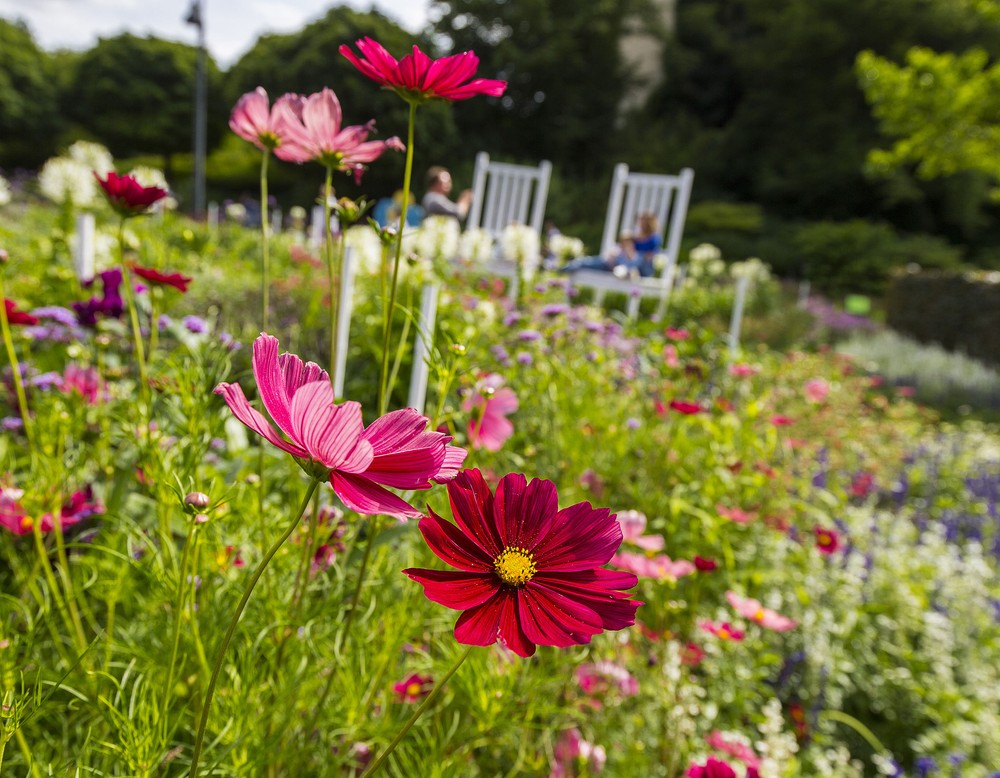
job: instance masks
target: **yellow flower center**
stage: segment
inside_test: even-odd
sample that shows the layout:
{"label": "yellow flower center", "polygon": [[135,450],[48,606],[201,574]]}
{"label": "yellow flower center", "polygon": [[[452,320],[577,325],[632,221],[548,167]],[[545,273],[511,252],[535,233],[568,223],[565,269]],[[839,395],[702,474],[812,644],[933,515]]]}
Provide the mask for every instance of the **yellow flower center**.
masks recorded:
{"label": "yellow flower center", "polygon": [[22,531],[28,531],[33,529],[34,523],[32,518],[28,516],[23,516],[20,523]]}
{"label": "yellow flower center", "polygon": [[406,688],[406,695],[413,697],[418,696],[422,693],[423,689],[422,684],[415,682],[411,682]]}
{"label": "yellow flower center", "polygon": [[761,608],[756,611],[753,616],[753,620],[759,623],[763,621],[765,616],[764,610]]}
{"label": "yellow flower center", "polygon": [[718,631],[719,638],[723,640],[729,640],[732,636],[729,630],[725,627],[721,627]]}
{"label": "yellow flower center", "polygon": [[497,574],[504,582],[518,587],[531,580],[538,571],[532,555],[525,549],[517,547],[510,547],[504,549],[495,560],[494,567]]}

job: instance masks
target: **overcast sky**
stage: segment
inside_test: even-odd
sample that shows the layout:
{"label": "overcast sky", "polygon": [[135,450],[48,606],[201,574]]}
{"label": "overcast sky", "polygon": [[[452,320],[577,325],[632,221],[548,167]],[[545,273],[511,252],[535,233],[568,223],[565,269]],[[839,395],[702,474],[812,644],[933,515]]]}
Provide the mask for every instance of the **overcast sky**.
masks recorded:
{"label": "overcast sky", "polygon": [[[0,17],[9,20],[20,18],[26,21],[39,45],[48,50],[59,48],[87,49],[94,45],[99,37],[110,37],[125,31],[191,43],[197,43],[197,27],[184,23],[194,0],[0,0]],[[426,22],[427,0],[347,0],[343,4],[330,0],[201,0],[207,47],[220,66],[227,68],[252,46],[257,37],[266,32],[292,32],[323,16],[330,7],[345,4],[361,10],[377,9],[410,31],[420,30]]]}

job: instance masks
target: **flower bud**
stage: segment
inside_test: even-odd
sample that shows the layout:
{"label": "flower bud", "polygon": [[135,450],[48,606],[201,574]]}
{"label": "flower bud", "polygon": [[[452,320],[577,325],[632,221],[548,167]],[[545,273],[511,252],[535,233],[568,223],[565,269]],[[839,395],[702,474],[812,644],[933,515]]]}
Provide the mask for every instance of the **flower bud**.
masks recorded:
{"label": "flower bud", "polygon": [[194,509],[203,510],[208,507],[210,503],[210,499],[207,494],[200,492],[191,492],[186,495],[184,499],[185,505]]}

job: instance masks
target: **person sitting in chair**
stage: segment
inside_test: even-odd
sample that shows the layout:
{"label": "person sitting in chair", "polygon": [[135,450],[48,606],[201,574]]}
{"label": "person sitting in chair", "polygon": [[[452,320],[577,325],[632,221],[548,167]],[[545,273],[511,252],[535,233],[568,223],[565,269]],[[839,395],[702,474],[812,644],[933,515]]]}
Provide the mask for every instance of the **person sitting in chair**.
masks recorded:
{"label": "person sitting in chair", "polygon": [[622,232],[619,236],[619,241],[615,249],[605,256],[596,256],[582,257],[572,260],[558,269],[559,273],[572,273],[582,270],[594,270],[611,272],[620,277],[628,276],[640,272],[641,257],[637,254],[634,238],[632,232]]}
{"label": "person sitting in chair", "polygon": [[638,231],[635,237],[634,244],[635,250],[638,256],[638,266],[639,274],[643,277],[651,277],[655,275],[654,258],[662,249],[662,242],[657,217],[651,212],[642,212],[638,218]]}
{"label": "person sitting in chair", "polygon": [[425,217],[439,215],[450,216],[460,221],[466,218],[471,204],[472,196],[471,190],[465,190],[461,192],[456,202],[451,201],[448,196],[452,188],[452,179],[450,173],[446,168],[439,166],[433,166],[427,172],[427,191],[422,202]]}

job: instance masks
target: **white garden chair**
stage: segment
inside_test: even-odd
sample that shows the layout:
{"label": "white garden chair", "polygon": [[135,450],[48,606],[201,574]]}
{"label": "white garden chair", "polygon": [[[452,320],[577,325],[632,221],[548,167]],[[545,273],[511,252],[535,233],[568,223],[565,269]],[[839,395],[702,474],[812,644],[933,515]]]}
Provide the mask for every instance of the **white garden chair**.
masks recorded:
{"label": "white garden chair", "polygon": [[681,242],[694,176],[694,171],[686,167],[676,175],[637,173],[631,172],[625,163],[619,163],[614,169],[600,251],[602,257],[612,252],[623,230],[633,231],[640,214],[647,212],[653,213],[661,226],[663,242],[662,267],[659,277],[634,279],[620,278],[609,272],[585,270],[573,273],[572,286],[595,289],[595,303],[600,304],[606,291],[624,292],[629,295],[628,314],[630,318],[637,318],[640,297],[656,296],[660,298],[657,314],[664,315],[674,281]]}
{"label": "white garden chair", "polygon": [[536,166],[515,164],[492,161],[488,153],[480,152],[476,155],[472,191],[473,195],[466,225],[467,229],[482,228],[498,238],[505,228],[513,224],[525,224],[541,234],[552,166],[546,159]]}

